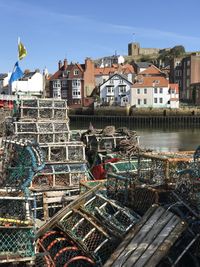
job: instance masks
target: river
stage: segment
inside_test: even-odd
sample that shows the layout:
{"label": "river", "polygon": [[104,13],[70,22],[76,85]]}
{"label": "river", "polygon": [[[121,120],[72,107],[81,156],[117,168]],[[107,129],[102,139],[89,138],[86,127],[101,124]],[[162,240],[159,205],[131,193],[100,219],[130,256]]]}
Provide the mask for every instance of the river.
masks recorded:
{"label": "river", "polygon": [[[160,152],[171,152],[182,151],[195,150],[200,143],[200,128],[174,128],[176,127],[170,128],[135,128],[130,126],[129,124],[129,128],[136,131],[139,136],[140,136],[139,141],[142,148],[148,148]],[[83,125],[86,123],[80,123],[80,122],[75,125],[75,123],[70,124],[70,129],[87,129],[89,125]],[[97,122],[92,125],[96,128],[102,128],[106,126],[103,122],[99,123]],[[115,125],[116,128],[121,127],[127,125],[121,125],[117,124],[119,125]]]}

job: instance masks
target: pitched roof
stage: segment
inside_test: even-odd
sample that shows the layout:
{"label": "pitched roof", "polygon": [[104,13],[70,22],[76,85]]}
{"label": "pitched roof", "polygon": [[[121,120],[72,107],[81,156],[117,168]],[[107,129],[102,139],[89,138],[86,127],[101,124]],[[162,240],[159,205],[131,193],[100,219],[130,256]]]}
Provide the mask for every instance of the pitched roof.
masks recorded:
{"label": "pitched roof", "polygon": [[22,80],[24,80],[32,78],[32,76],[37,72],[35,71],[33,72],[24,73],[24,74],[22,78]]}
{"label": "pitched roof", "polygon": [[77,68],[82,72],[84,72],[84,68],[85,64],[73,63],[68,64],[70,65],[67,65],[66,71],[64,68],[64,66],[63,66],[51,76],[49,80],[53,80],[58,79],[62,77],[63,77],[63,73],[68,73],[66,72],[73,70],[71,69]]}
{"label": "pitched roof", "polygon": [[128,83],[132,85],[132,82],[128,80],[126,76],[122,74],[116,73],[111,76],[105,81],[100,85],[102,85],[113,78],[114,76],[118,76],[122,79],[127,81]]}
{"label": "pitched roof", "polygon": [[140,68],[147,68],[153,64],[149,62],[135,62],[136,65]]}
{"label": "pitched roof", "polygon": [[3,79],[7,77],[9,75],[6,73],[0,73],[0,79]]}
{"label": "pitched roof", "polygon": [[168,87],[169,83],[169,82],[165,77],[159,76],[153,76],[147,77],[149,76],[144,76],[140,78],[139,78],[137,82],[133,84],[133,86],[134,88],[139,87],[139,88],[142,87],[142,88],[145,87]]}
{"label": "pitched roof", "polygon": [[130,64],[123,64],[125,65],[117,64],[113,64],[112,67],[96,68],[95,69],[95,76],[100,75],[108,75],[116,73],[120,73],[124,74],[135,73],[134,67]]}
{"label": "pitched roof", "polygon": [[113,67],[106,67],[102,68],[95,68],[95,76],[100,75],[107,75],[115,73],[116,69]]}
{"label": "pitched roof", "polygon": [[163,75],[164,73],[154,65],[152,65],[145,70],[139,73],[141,75]]}
{"label": "pitched roof", "polygon": [[169,84],[169,88],[172,89],[174,89],[176,93],[179,93],[179,85],[175,83],[173,84]]}

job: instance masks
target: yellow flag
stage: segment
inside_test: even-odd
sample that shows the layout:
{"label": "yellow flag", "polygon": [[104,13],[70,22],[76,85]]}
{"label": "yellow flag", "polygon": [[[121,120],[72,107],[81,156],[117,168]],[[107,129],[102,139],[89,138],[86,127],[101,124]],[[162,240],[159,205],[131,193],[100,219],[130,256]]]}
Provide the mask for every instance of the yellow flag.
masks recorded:
{"label": "yellow flag", "polygon": [[18,41],[18,56],[19,60],[23,59],[27,54],[27,51],[25,47],[21,42],[19,38]]}

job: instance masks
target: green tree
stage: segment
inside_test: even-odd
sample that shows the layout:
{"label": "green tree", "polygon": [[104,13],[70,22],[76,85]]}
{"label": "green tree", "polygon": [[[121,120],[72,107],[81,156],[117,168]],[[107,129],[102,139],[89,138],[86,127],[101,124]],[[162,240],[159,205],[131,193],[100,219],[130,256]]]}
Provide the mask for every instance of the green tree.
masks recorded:
{"label": "green tree", "polygon": [[185,54],[185,50],[184,46],[180,45],[176,45],[178,46],[174,46],[170,51],[170,55],[173,57],[177,57],[182,56]]}

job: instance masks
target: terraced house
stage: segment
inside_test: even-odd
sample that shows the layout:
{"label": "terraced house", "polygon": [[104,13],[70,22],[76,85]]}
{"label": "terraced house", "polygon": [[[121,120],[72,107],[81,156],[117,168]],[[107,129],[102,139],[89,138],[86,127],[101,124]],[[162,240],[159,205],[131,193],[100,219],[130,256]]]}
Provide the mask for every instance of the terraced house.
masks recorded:
{"label": "terraced house", "polygon": [[130,103],[130,90],[133,84],[129,81],[125,75],[119,74],[118,75],[117,73],[113,75],[103,83],[100,86],[100,100],[101,104],[106,105],[113,105],[124,106]]}
{"label": "terraced house", "polygon": [[94,64],[91,59],[87,58],[85,61],[85,64],[73,63],[68,64],[67,59],[64,60],[62,65],[62,61],[58,61],[58,71],[52,75],[49,82],[50,92],[50,97],[55,98],[64,99],[68,99],[68,106],[73,107],[85,107],[89,106],[93,103],[93,99],[90,96],[95,86],[94,71]]}
{"label": "terraced house", "polygon": [[144,71],[137,76],[136,81],[131,89],[130,94],[130,105],[140,108],[141,107],[164,108],[179,108],[179,89],[178,84],[170,84],[169,80],[164,73],[162,73],[156,66],[152,65]]}

